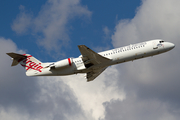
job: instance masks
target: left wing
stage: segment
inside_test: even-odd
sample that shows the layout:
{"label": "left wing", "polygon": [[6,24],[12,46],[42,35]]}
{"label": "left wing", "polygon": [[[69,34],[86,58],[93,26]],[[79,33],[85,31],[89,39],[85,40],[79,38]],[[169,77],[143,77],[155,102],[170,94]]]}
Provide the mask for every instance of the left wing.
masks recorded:
{"label": "left wing", "polygon": [[91,72],[86,73],[86,76],[87,82],[92,81],[104,71],[107,67],[103,67],[105,68],[102,68],[90,71]]}

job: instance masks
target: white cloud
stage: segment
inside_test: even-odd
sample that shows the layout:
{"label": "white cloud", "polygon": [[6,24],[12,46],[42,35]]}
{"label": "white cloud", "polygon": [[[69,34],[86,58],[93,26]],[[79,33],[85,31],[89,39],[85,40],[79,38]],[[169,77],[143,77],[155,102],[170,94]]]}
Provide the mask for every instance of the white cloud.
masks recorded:
{"label": "white cloud", "polygon": [[118,100],[123,101],[121,100],[125,99],[125,94],[122,87],[119,90],[117,85],[118,77],[118,71],[114,67],[110,67],[97,78],[94,81],[90,82],[86,82],[84,75],[79,75],[71,77],[71,76],[66,78],[69,78],[67,79],[62,78],[66,84],[70,86],[70,88],[72,88],[74,92],[77,97],[79,103],[83,109],[87,114],[92,114],[92,117],[96,118],[94,119],[96,120],[100,118],[103,119],[105,115],[105,110],[103,104],[107,102],[112,103],[110,102],[114,100]]}
{"label": "white cloud", "polygon": [[134,18],[130,20],[122,20],[117,24],[115,28],[115,32],[112,38],[113,45],[117,47],[118,45],[125,44],[134,43],[146,40],[154,39],[159,38],[163,38],[168,41],[175,42],[179,40],[176,38],[180,36],[178,32],[180,28],[176,25],[179,25],[180,17],[179,7],[180,1],[176,0],[144,0],[142,6],[140,6]]}
{"label": "white cloud", "polygon": [[110,39],[110,35],[111,31],[109,30],[107,26],[105,26],[104,28],[103,26],[103,31],[105,35],[104,37],[105,41],[106,39]]}
{"label": "white cloud", "polygon": [[[144,0],[142,4],[138,9],[137,13],[133,19],[120,20],[116,26],[114,34],[112,37],[112,42],[115,48],[121,46],[158,38],[165,39],[163,40],[175,43],[176,47],[172,50],[168,52],[161,55],[131,62],[121,65],[121,68],[116,68],[122,73],[119,76],[120,79],[118,85],[124,85],[126,95],[132,97],[127,97],[123,102],[117,101],[113,104],[106,104],[106,120],[111,119],[137,119],[141,120],[146,119],[171,119],[175,120],[179,118],[180,108],[179,83],[180,85],[179,76],[180,67],[179,60],[180,58],[179,53],[179,49],[178,45],[180,42],[179,38],[180,38],[179,32],[180,30],[180,7],[179,9],[180,1],[178,0]],[[158,108],[155,106],[159,106]],[[115,111],[119,111],[118,113]]]}
{"label": "white cloud", "polygon": [[4,120],[13,120],[11,119],[16,120],[28,120],[29,118],[29,116],[25,113],[21,114],[23,113],[19,114],[16,109],[14,109],[6,110],[1,108],[0,111],[0,118]]}
{"label": "white cloud", "polygon": [[[18,51],[15,44],[10,40],[5,41],[5,39],[1,41],[1,48],[6,50],[0,54],[3,58],[0,64],[1,68],[4,68],[0,75],[4,81],[1,80],[0,95],[7,99],[0,99],[0,103],[1,107],[0,116],[3,115],[3,119],[12,115],[16,118],[20,116],[24,117],[22,114],[15,111],[25,111],[26,118],[33,119],[56,119],[60,118],[65,119],[71,119],[75,118],[80,119],[106,119],[117,120],[125,118],[128,119],[158,119],[156,120],[169,119],[175,120],[179,119],[180,107],[179,84],[180,86],[179,75],[180,67],[179,60],[180,58],[178,45],[180,36],[179,32],[180,16],[179,8],[180,2],[179,0],[145,0],[139,8],[135,17],[131,20],[122,20],[116,25],[114,34],[112,37],[112,42],[115,47],[157,38],[162,38],[176,44],[176,48],[167,53],[154,57],[140,60],[119,65],[109,68],[94,81],[87,83],[81,75],[62,77],[52,77],[30,78],[23,76],[21,69],[6,67],[9,65],[8,56],[5,56],[5,51]],[[56,44],[59,39],[63,41],[68,40],[68,33],[61,37],[55,32],[60,30],[60,35],[67,32],[66,26],[69,18],[74,17],[69,9],[72,7],[75,11],[75,16],[90,16],[90,12],[77,1],[74,2],[69,0],[69,1],[48,1],[41,10],[37,17],[32,17],[34,25],[38,25],[33,32],[36,34],[43,34],[42,40],[46,43],[42,44],[48,49],[52,47],[48,45],[50,37]],[[12,111],[6,111],[2,108],[6,109],[13,105],[16,108],[10,108]],[[60,8],[66,12],[64,13],[60,12],[56,13]],[[21,99],[15,99],[19,95],[21,96],[26,95]],[[63,2],[64,6],[60,6],[59,2]],[[48,19],[44,19],[50,17],[54,18],[52,20]],[[24,28],[18,30],[21,32]],[[4,94],[10,91],[12,91],[8,94]],[[27,81],[20,85],[23,81]],[[14,76],[13,80],[9,81]],[[78,12],[82,10],[84,12]]]}
{"label": "white cloud", "polygon": [[34,16],[30,13],[28,13],[25,11],[25,7],[21,5],[20,4],[19,10],[20,8],[20,13],[17,17],[13,22],[13,25],[11,26],[13,31],[14,31],[18,34],[22,35],[23,34],[27,34],[29,27],[31,27],[32,23],[32,16]]}
{"label": "white cloud", "polygon": [[28,30],[29,30],[33,31],[31,33],[35,35],[38,39],[38,43],[44,47],[48,50],[57,49],[59,50],[63,45],[67,45],[69,40],[70,40],[68,33],[69,33],[69,23],[72,19],[77,18],[89,19],[92,13],[87,9],[87,7],[80,4],[80,0],[48,0],[45,4],[41,9],[38,15],[33,17],[30,13],[25,12],[24,6],[20,6],[21,11],[20,13],[14,21],[12,27],[13,30],[18,34],[22,34]]}
{"label": "white cloud", "polygon": [[20,65],[13,67],[10,66],[12,61],[9,59],[11,58],[4,53],[11,52],[15,52],[24,53],[23,51],[18,49],[14,42],[10,39],[0,38],[0,48],[1,46],[0,57],[2,58],[0,63],[0,67],[5,69],[0,69],[0,97],[1,95],[0,104],[0,118],[9,120],[13,118],[22,120],[26,119],[37,120],[42,119],[46,120],[53,119],[62,119],[71,120],[75,119],[82,120],[92,120],[103,119],[105,116],[105,109],[103,105],[105,103],[111,103],[115,100],[123,100],[126,96],[122,87],[117,86],[118,78],[118,71],[113,67],[109,68],[94,81],[90,82],[86,82],[86,80],[82,74],[63,77],[29,77],[25,76],[25,71]]}
{"label": "white cloud", "polygon": [[139,99],[138,96],[132,95],[130,96],[128,96],[127,99],[121,102],[119,101],[114,101],[114,102],[109,104],[109,103],[104,104],[104,105],[106,109],[106,115],[105,120],[120,120],[118,119],[127,120],[145,120],[143,119],[150,120],[154,120],[152,119],[159,120],[178,120],[179,116],[180,118],[179,114],[173,112],[169,110],[169,108],[168,104],[162,102],[155,99],[149,99],[147,100]]}
{"label": "white cloud", "polygon": [[71,120],[75,118],[82,120],[87,119],[86,116],[81,108],[81,106],[77,103],[77,99],[70,87],[63,82],[57,77],[29,77],[25,76],[25,70],[19,65],[11,68],[11,62],[10,57],[5,54],[8,52],[16,52],[23,53],[23,51],[18,49],[14,42],[12,40],[3,38],[1,36],[0,41],[0,49],[1,47],[0,55],[1,59],[0,64],[1,69],[0,70],[0,97],[1,95],[0,104],[0,117],[7,120],[14,119],[25,120],[23,119],[40,120],[42,119],[47,120],[52,119],[56,120],[63,119],[67,120]]}

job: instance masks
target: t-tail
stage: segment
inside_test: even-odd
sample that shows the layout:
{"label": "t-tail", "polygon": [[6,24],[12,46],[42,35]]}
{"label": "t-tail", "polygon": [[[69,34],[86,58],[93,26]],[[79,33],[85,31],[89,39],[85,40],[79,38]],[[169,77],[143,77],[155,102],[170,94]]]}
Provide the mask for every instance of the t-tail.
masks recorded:
{"label": "t-tail", "polygon": [[42,62],[41,62],[35,58],[31,55],[27,54],[22,54],[24,55],[15,53],[11,52],[13,53],[5,53],[8,55],[12,58],[13,61],[11,66],[15,66],[19,64],[20,63],[26,70],[26,75],[30,76],[34,76],[37,72],[42,72],[43,66],[42,67]]}

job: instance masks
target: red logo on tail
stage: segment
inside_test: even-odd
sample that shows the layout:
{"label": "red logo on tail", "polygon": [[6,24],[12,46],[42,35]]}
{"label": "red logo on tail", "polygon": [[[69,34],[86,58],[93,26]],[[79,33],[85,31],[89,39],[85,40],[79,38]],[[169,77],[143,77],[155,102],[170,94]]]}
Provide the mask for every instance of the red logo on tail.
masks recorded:
{"label": "red logo on tail", "polygon": [[43,72],[41,70],[43,67],[42,68],[41,63],[36,63],[31,61],[30,58],[31,56],[32,58],[31,54],[30,56],[26,56],[28,57],[23,61],[21,61],[25,64],[20,64],[25,67],[26,67],[26,71],[27,70],[31,69],[36,70],[40,72]]}

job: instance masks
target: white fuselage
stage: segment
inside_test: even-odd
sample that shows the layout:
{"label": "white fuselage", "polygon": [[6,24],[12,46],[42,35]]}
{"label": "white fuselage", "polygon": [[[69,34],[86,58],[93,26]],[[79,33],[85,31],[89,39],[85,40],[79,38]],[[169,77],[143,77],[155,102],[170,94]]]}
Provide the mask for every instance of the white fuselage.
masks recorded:
{"label": "white fuselage", "polygon": [[[81,56],[80,56],[77,58],[69,58],[68,57],[67,62],[71,63],[67,66],[61,67],[57,69],[51,69],[50,66],[49,68],[50,64],[55,64],[57,63],[45,63],[43,64],[49,66],[48,67],[44,67],[42,71],[43,72],[37,72],[37,76],[43,76],[48,75],[46,76],[63,75],[67,75],[81,73],[86,73],[90,71],[92,71],[92,69],[97,69],[107,67],[111,65],[113,65],[126,62],[131,61],[142,58],[152,56],[166,52],[174,48],[174,44],[173,44],[169,42],[165,42],[159,39],[157,40],[153,40],[135,44],[130,45],[123,47],[118,48],[98,53],[98,54],[111,60],[111,61],[104,63],[99,64],[97,65],[89,66],[85,66]],[[28,74],[26,75],[31,76],[30,74],[28,75]],[[60,61],[59,61],[57,62],[62,62]]]}

